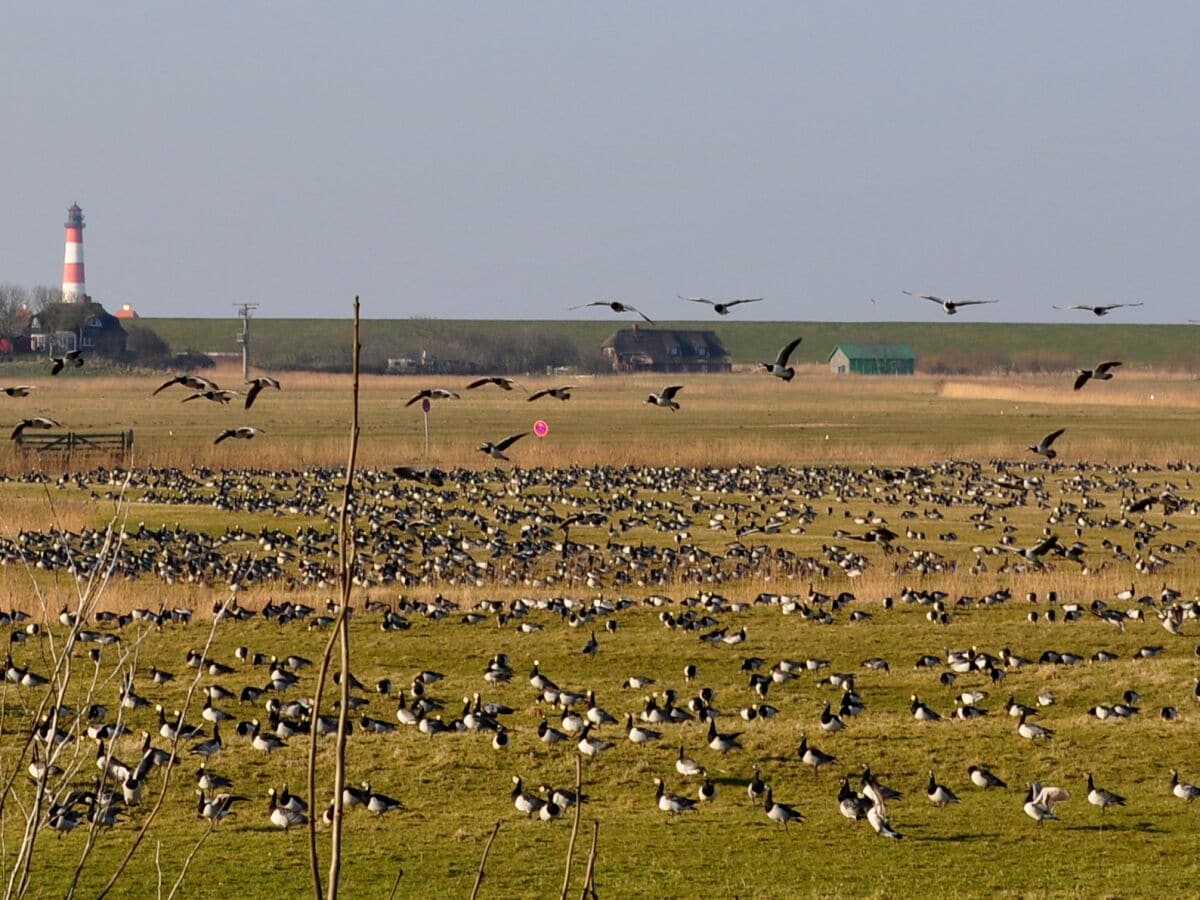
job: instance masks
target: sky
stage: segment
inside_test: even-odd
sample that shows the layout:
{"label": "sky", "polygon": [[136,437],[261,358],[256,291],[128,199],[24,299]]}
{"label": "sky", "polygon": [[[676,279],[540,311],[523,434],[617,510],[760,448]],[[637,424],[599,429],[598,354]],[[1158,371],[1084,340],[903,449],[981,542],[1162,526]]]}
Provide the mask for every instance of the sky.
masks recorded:
{"label": "sky", "polygon": [[960,320],[1051,322],[1089,318],[1052,305],[1145,302],[1105,321],[1178,322],[1200,317],[1200,97],[1200,4],[1127,2],[597,3],[219,2],[65,2],[13,4],[0,30],[3,202],[0,214],[0,280],[29,285],[61,282],[65,212],[74,200],[84,209],[87,292],[111,309],[128,302],[146,316],[231,316],[236,301],[254,301],[263,317],[347,317],[355,293],[367,318],[605,318],[607,309],[567,309],[597,299],[618,299],[664,320],[713,318],[712,312],[675,296],[765,297],[733,311],[738,318],[776,320],[936,320],[941,310],[900,291],[1000,301],[959,312]]}

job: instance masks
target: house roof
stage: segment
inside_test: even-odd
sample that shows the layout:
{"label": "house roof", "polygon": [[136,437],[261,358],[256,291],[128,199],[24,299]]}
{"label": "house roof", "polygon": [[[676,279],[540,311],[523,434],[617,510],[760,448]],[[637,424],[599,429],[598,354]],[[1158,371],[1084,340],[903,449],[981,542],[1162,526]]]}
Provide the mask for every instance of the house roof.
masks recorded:
{"label": "house roof", "polygon": [[831,359],[839,349],[850,359],[891,360],[916,360],[916,354],[906,345],[874,345],[842,343],[835,346],[830,352],[826,360]]}
{"label": "house roof", "polygon": [[618,330],[601,345],[603,349],[611,348],[620,357],[630,356],[641,357],[647,362],[667,362],[673,360],[702,358],[708,361],[727,362],[731,359],[728,352],[714,331],[707,330],[649,329],[638,327]]}

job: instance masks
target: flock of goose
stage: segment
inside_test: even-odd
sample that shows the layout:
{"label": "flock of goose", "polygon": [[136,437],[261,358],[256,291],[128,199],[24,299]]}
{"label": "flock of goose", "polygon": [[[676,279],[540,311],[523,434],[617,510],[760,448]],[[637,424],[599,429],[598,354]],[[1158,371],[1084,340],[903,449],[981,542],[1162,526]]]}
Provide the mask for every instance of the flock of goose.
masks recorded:
{"label": "flock of goose", "polygon": [[[870,759],[837,738],[874,719],[905,717],[932,730],[962,720],[1006,721],[991,737],[1029,746],[1056,741],[1054,692],[1036,688],[1045,673],[1102,664],[1143,683],[1097,700],[1076,732],[1124,721],[1187,722],[1200,698],[1200,679],[1187,685],[1144,674],[1143,662],[1175,655],[1200,613],[1200,602],[1167,585],[1176,565],[1194,563],[1200,544],[1177,537],[1172,515],[1200,515],[1189,466],[1056,464],[1058,428],[1027,449],[1042,460],[954,461],[907,467],[609,467],[476,471],[409,467],[359,472],[351,509],[357,526],[353,575],[362,597],[353,624],[398,642],[415,628],[494,629],[499,648],[550,633],[571,644],[579,669],[556,681],[536,658],[505,649],[492,654],[472,685],[431,667],[402,678],[395,668],[368,661],[351,683],[353,742],[479,741],[505,779],[495,788],[520,816],[554,822],[579,803],[606,803],[516,769],[568,755],[648,764],[644,801],[671,819],[722,806],[732,786],[768,823],[788,832],[813,817],[816,803],[890,841],[904,838],[906,794],[946,810],[972,802],[966,791],[1012,793],[1011,812],[1041,825],[1064,817],[1076,790],[1100,815],[1146,799],[1125,785],[1099,786],[1089,769],[1074,783],[1035,769],[1005,772],[976,759],[952,776],[933,770],[900,790],[883,783],[886,747]],[[228,756],[299,760],[309,733],[332,734],[337,719],[312,707],[313,671],[302,650],[335,621],[337,606],[272,600],[256,611],[233,601],[213,605],[221,625],[270,643],[269,650],[240,645],[227,660],[189,650],[180,664],[199,674],[204,703],[197,723],[176,708],[183,675],[145,665],[124,672],[113,704],[55,708],[35,723],[28,774],[51,794],[45,825],[61,835],[82,826],[117,827],[136,818],[163,767],[194,756],[194,811],[207,822],[244,819],[252,796],[262,795],[260,819],[286,832],[316,815],[281,777],[261,793],[219,772]],[[85,578],[105,568],[123,580],[288,592],[334,587],[341,473],[332,468],[272,472],[194,468],[3,477],[98,499],[125,494],[141,503],[308,518],[304,527],[208,532],[182,527],[127,526],[111,556],[100,530],[30,529],[0,543],[0,561]],[[163,602],[124,614],[102,613],[82,624],[63,608],[57,627],[0,612],[0,623],[12,629],[3,678],[15,691],[45,690],[48,674],[36,670],[47,628],[74,627],[94,664],[150,629],[188,628],[192,613]],[[823,628],[862,627],[919,611],[930,647],[915,659],[743,655],[778,642],[784,616],[796,644],[823,645]],[[1088,598],[1014,593],[1009,578],[1058,572],[1086,578],[1106,571],[1161,581],[1162,589]],[[1025,603],[1028,648],[945,647],[947,626]],[[607,656],[624,631],[662,627],[661,655],[682,661],[677,680],[586,665]],[[377,817],[406,810],[399,780],[379,791],[356,775],[342,801]],[[239,395],[197,375],[178,375],[153,392],[184,386],[192,399],[228,404]],[[1085,623],[1105,626],[1122,647],[1063,648]],[[1157,778],[1163,793],[1191,804],[1200,790],[1167,765]],[[787,383],[796,337],[760,368]],[[900,702],[886,684],[903,667],[924,687]],[[1111,379],[1118,361],[1080,371],[1074,387]],[[455,588],[505,590],[511,599],[454,600]],[[931,585],[955,574],[971,577],[978,590],[951,593]],[[677,412],[680,385],[670,385],[644,402]],[[522,388],[514,379],[500,376],[472,380],[465,390]],[[498,461],[526,434],[519,433],[478,448]],[[95,746],[93,778],[69,763],[90,740]],[[407,402],[459,399],[450,388],[426,388]],[[264,376],[248,382],[244,409],[277,380]],[[1013,520],[1034,510],[1045,526],[1024,536]],[[767,758],[763,748],[786,728],[787,753]],[[809,770],[815,788],[797,799],[793,774]],[[767,583],[808,587],[729,597]],[[720,316],[743,300],[682,299],[710,304]],[[952,314],[973,302],[925,296]],[[215,439],[253,438],[260,430],[241,425]],[[530,394],[567,401],[573,385]],[[51,419],[26,419],[15,430],[56,427]],[[844,579],[848,587],[833,595],[819,589],[829,579]],[[616,312],[643,313],[622,303],[596,301]]]}
{"label": "flock of goose", "polygon": [[[174,376],[163,383],[153,392],[152,397],[175,385],[181,385],[192,390],[181,402],[203,399],[226,406],[233,400],[243,396],[238,390],[222,389],[213,381],[203,376],[188,373]],[[268,375],[261,375],[246,381],[244,409],[249,410],[260,393],[267,387],[280,390],[281,386],[278,380]],[[15,427],[10,436],[13,441],[18,441],[27,428],[48,429],[63,426],[58,420],[44,416],[23,418]],[[55,377],[67,366],[78,368],[86,364],[82,350],[71,350],[62,357],[53,357],[50,374]],[[212,443],[219,444],[228,439],[251,439],[262,433],[261,429],[251,426],[238,426],[222,430]],[[36,390],[36,385],[23,384],[6,387],[2,389],[7,396],[17,398],[29,397],[31,391]]]}

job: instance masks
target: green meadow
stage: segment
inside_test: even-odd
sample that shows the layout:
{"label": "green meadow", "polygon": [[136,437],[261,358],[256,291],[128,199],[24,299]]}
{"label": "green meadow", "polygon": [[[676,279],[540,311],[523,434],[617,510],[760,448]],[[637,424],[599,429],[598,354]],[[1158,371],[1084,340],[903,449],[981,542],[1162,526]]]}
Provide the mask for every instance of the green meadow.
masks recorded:
{"label": "green meadow", "polygon": [[[452,535],[461,553],[483,562],[497,530],[516,543],[530,524],[559,541],[561,517],[625,497],[644,505],[570,531],[595,559],[591,577],[363,583],[352,591],[351,666],[367,704],[353,712],[398,724],[395,733],[350,735],[346,776],[404,804],[386,815],[346,810],[343,895],[395,896],[470,895],[485,842],[499,822],[480,896],[546,897],[560,891],[572,819],[526,820],[509,798],[515,774],[530,791],[574,782],[575,742],[546,745],[536,735],[542,718],[559,727],[562,711],[543,701],[527,681],[534,662],[561,687],[586,692],[620,721],[597,731],[615,745],[583,764],[583,809],[569,896],[579,896],[594,822],[600,823],[594,882],[598,896],[1097,896],[1192,893],[1196,808],[1170,794],[1170,769],[1197,780],[1196,620],[1175,637],[1159,626],[1157,597],[1165,584],[1194,598],[1199,534],[1192,469],[1200,388],[1190,377],[1127,372],[1075,394],[1067,377],[841,378],[809,368],[790,385],[763,376],[685,377],[677,414],[642,403],[663,378],[580,378],[572,400],[527,402],[522,392],[462,391],[464,379],[364,378],[360,464],[386,474],[393,465],[437,466],[451,473],[440,490],[390,479],[368,493],[407,522],[403,528],[356,516],[364,572],[387,559],[372,543],[391,527],[398,541]],[[186,397],[180,386],[151,397],[161,377],[37,378],[33,396],[6,402],[11,416],[52,415],[74,430],[135,429],[135,470],[177,467],[196,482],[193,495],[150,503],[143,474],[126,481],[115,459],[57,459],[6,448],[0,537],[16,542],[23,531],[124,527],[131,552],[145,548],[137,524],[215,534],[244,528],[221,552],[245,559],[276,555],[259,530],[332,532],[337,487],[310,511],[284,502],[318,468],[344,465],[349,423],[349,377],[299,374],[247,410]],[[208,656],[234,670],[219,677],[186,667],[185,655],[207,643],[212,605],[230,597],[230,585],[144,576],[109,580],[97,610],[195,609],[191,624],[127,624],[95,664],[78,644],[62,701],[77,711],[101,702],[115,721],[125,672],[152,706],[120,713],[131,733],[112,742],[111,753],[134,764],[147,731],[162,748],[154,702],[199,724],[203,687],[263,685],[268,673],[234,651],[318,659],[330,633],[313,620],[336,594],[335,585],[238,584],[238,602],[250,610],[291,599],[317,608],[306,621],[218,622]],[[268,823],[268,788],[306,794],[306,736],[267,756],[234,732],[237,721],[268,720],[264,699],[225,702],[224,749],[207,763],[247,799],[214,828],[196,816],[194,740],[183,740],[161,809],[112,896],[166,895],[194,851],[180,896],[310,892],[305,829],[283,832]],[[9,785],[0,828],[4,877],[11,876],[33,797],[26,740],[47,690],[7,683],[0,694],[0,774]],[[862,571],[755,568],[742,578],[617,579],[640,548],[681,547],[732,572],[740,544],[823,561],[830,546],[850,547],[868,560]],[[44,634],[11,644],[14,664],[49,675],[65,632],[56,615],[79,601],[80,579],[10,559],[0,570],[4,604],[45,619]],[[425,688],[449,723],[473,694],[510,706],[507,749],[493,750],[490,732],[427,735],[396,722],[397,692],[428,668],[446,676]],[[619,722],[668,689],[683,703],[709,686],[721,732],[741,732],[741,748],[724,755],[708,748],[702,723],[656,725],[661,741],[633,745]],[[149,800],[98,832],[78,878],[77,895],[96,896],[128,848],[164,782],[158,771],[147,779]],[[87,823],[66,835],[38,831],[27,894],[62,897],[85,850]],[[888,806],[898,843],[838,814],[840,775],[858,787],[862,765],[905,795]],[[465,625],[461,616],[485,600],[634,601],[576,627],[552,609]],[[714,647],[661,620],[708,591],[747,606],[711,615],[745,642]],[[947,667],[916,668],[917,657],[967,648],[1028,658],[995,684],[982,670],[942,683]],[[653,778],[692,798],[701,784],[674,771],[679,747],[708,770],[717,798],[673,820],[656,807]],[[87,721],[66,716],[61,789],[90,787],[98,773]],[[842,692],[824,681],[830,673],[853,673],[866,709],[837,734],[821,730],[820,711]],[[811,591],[855,596],[827,624],[753,601],[765,592],[808,600]],[[746,658],[829,661],[756,696],[742,667]],[[409,611],[410,629],[386,632],[367,602],[431,601],[440,594],[459,608],[444,619]],[[1085,566],[1060,558],[1025,566],[1011,548],[1032,547],[1046,531],[1086,543]],[[1037,781],[1070,791],[1055,820],[1038,825],[1022,811],[1025,784]],[[779,799],[807,817],[783,829],[745,791],[756,764]],[[1054,695],[1037,720],[1056,733],[1046,742],[1020,738],[1005,699],[1030,704],[1045,691]],[[607,492],[544,486],[557,473],[609,465],[625,467]],[[779,467],[762,491],[725,490],[703,468]],[[515,443],[508,464],[478,454],[477,443],[530,429],[536,416],[551,432]],[[404,405],[421,386],[456,387],[463,399],[434,402],[427,455],[420,407]],[[278,500],[257,511],[219,509],[221,469],[237,474],[239,495]],[[317,814],[331,799],[333,738],[318,739]],[[1101,722],[1087,711],[1134,689],[1140,713]],[[1086,800],[1086,773],[1127,801],[1103,813]],[[895,554],[859,540],[877,516],[899,535]],[[796,756],[801,735],[838,760],[815,773]],[[931,621],[932,604],[904,601],[906,588],[945,592],[945,623]],[[949,470],[929,469],[951,458],[979,463],[975,495]],[[982,690],[984,718],[953,720],[956,696]],[[940,810],[924,796],[930,771],[962,801]],[[986,765],[1009,784],[986,792],[968,782],[967,766]],[[242,423],[265,430],[255,440],[211,444],[218,431]],[[1024,449],[1063,426],[1054,466]],[[1130,501],[1169,490],[1181,504],[1129,514]],[[504,653],[515,674],[506,686],[483,680],[490,658]],[[1088,611],[1094,601],[1145,613],[1115,625]],[[315,694],[313,667],[279,700]],[[917,722],[909,709],[915,694],[944,718]],[[1081,655],[1079,665],[1038,663],[1046,649]],[[778,715],[746,721],[740,711],[756,703],[776,706]],[[328,828],[316,827],[323,864],[329,858]],[[621,686],[634,674],[655,680],[638,691]],[[174,682],[153,684],[151,666],[174,673]],[[863,668],[868,657],[888,659],[890,672]],[[881,466],[910,474],[888,487]],[[1006,603],[980,602],[1002,588],[1012,593]],[[217,369],[214,379],[236,385],[235,370]],[[395,685],[386,698],[373,689],[385,677]],[[973,517],[992,504],[988,531]],[[1062,614],[1073,602],[1084,609],[1074,622]],[[582,653],[594,629],[600,652]],[[330,683],[320,713],[334,713]],[[777,511],[784,527],[763,528]]]}

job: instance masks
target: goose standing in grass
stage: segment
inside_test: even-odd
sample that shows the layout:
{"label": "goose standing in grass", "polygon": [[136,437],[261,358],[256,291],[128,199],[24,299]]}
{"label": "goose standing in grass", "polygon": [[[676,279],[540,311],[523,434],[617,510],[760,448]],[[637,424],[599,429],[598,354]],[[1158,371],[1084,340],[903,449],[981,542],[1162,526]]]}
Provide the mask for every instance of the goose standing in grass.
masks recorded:
{"label": "goose standing in grass", "polygon": [[206,796],[205,792],[201,789],[196,792],[198,796],[197,809],[197,817],[218,821],[235,813],[232,808],[235,803],[247,801],[247,797],[225,793],[216,794],[210,798]]}
{"label": "goose standing in grass", "polygon": [[724,755],[735,749],[744,749],[738,740],[742,732],[718,733],[715,720],[710,718],[707,736],[708,747]]}
{"label": "goose standing in grass", "polygon": [[61,423],[57,421],[47,417],[38,416],[21,420],[15,427],[10,436],[10,440],[18,440],[26,428],[47,429],[57,427],[61,427]]}
{"label": "goose standing in grass", "polygon": [[398,800],[372,790],[369,782],[364,782],[363,787],[368,796],[366,807],[368,811],[378,816],[404,807]]}
{"label": "goose standing in grass", "polygon": [[651,393],[647,398],[645,403],[676,411],[680,409],[680,405],[674,398],[683,388],[682,384],[665,387],[660,393]]}
{"label": "goose standing in grass", "polygon": [[867,798],[851,789],[848,776],[842,776],[838,797],[838,806],[839,814],[852,821],[856,821],[865,817],[867,810],[874,804]]}
{"label": "goose standing in grass", "polygon": [[244,407],[247,411],[253,404],[255,400],[258,396],[265,388],[270,387],[276,390],[282,390],[278,380],[270,376],[264,375],[260,375],[244,383],[251,386],[247,392]]}
{"label": "goose standing in grass", "polygon": [[627,714],[625,722],[625,728],[627,737],[629,741],[636,744],[649,743],[655,741],[660,740],[662,736],[661,732],[634,725],[632,714]]}
{"label": "goose standing in grass", "polygon": [[261,429],[250,426],[240,426],[235,428],[223,430],[212,443],[217,445],[228,439],[250,440],[265,432]]}
{"label": "goose standing in grass", "polygon": [[928,300],[937,303],[947,315],[956,315],[959,309],[966,306],[996,304],[998,300],[959,300],[943,298],[935,295],[918,295],[911,291],[903,290],[902,293],[915,298]]}
{"label": "goose standing in grass", "polygon": [[684,746],[680,743],[677,761],[675,764],[676,771],[683,777],[687,777],[706,776],[706,769],[689,757],[685,755]]}
{"label": "goose standing in grass", "polygon": [[655,777],[654,782],[656,786],[656,804],[660,810],[667,813],[673,817],[682,813],[695,810],[698,801],[683,797],[666,791],[662,778]]}
{"label": "goose standing in grass", "polygon": [[831,732],[837,732],[846,728],[845,722],[836,714],[832,713],[830,703],[826,701],[820,717],[820,726],[824,731]]}
{"label": "goose standing in grass", "polygon": [[818,748],[808,743],[806,734],[802,734],[797,753],[802,763],[811,766],[813,770],[814,778],[817,776],[820,766],[831,765],[836,762],[836,756],[823,752]]}
{"label": "goose standing in grass", "polygon": [[960,802],[959,798],[948,788],[943,785],[939,785],[935,779],[934,773],[930,770],[927,786],[927,796],[929,800],[940,808],[944,808],[949,804]]}
{"label": "goose standing in grass", "polygon": [[1133,302],[1131,303],[1122,303],[1102,305],[1094,305],[1080,304],[1068,306],[1059,306],[1055,305],[1053,308],[1059,310],[1076,310],[1090,312],[1099,317],[1105,316],[1113,310],[1128,307],[1139,307],[1145,304],[1142,302]]}
{"label": "goose standing in grass", "polygon": [[784,826],[785,830],[791,821],[804,822],[805,818],[800,812],[790,805],[774,802],[772,788],[768,785],[766,789],[766,793],[763,804],[764,812],[771,821]]}
{"label": "goose standing in grass", "polygon": [[714,800],[716,796],[716,787],[713,781],[706,776],[704,781],[698,789],[697,793],[698,799],[702,802],[710,802]]}
{"label": "goose standing in grass", "polygon": [[723,316],[728,315],[732,307],[737,305],[757,302],[761,302],[764,298],[742,298],[717,301],[701,297],[685,297],[677,294],[677,298],[691,302],[705,304],[711,306],[716,314]]}
{"label": "goose standing in grass", "polygon": [[864,765],[861,779],[862,793],[875,804],[880,807],[886,808],[886,804],[892,800],[902,799],[902,792],[886,785],[879,781],[873,774],[869,765]]}
{"label": "goose standing in grass", "polygon": [[523,782],[520,776],[514,775],[512,778],[513,786],[510,796],[514,807],[520,812],[529,817],[538,812],[544,803],[542,799],[523,790]]}
{"label": "goose standing in grass", "polygon": [[1107,806],[1126,806],[1125,798],[1111,791],[1096,787],[1091,773],[1087,773],[1087,799],[1089,803],[1100,808],[1102,816]]}
{"label": "goose standing in grass", "polygon": [[765,372],[786,382],[790,382],[795,377],[795,368],[787,364],[791,354],[802,341],[802,337],[797,337],[784,346],[779,352],[773,363],[763,362],[759,363],[760,368]]}
{"label": "goose standing in grass", "polygon": [[757,802],[765,796],[766,784],[761,777],[760,768],[756,763],[753,768],[753,774],[751,779],[747,785],[747,794],[752,802]]}
{"label": "goose standing in grass", "polygon": [[968,768],[968,775],[973,784],[986,790],[996,788],[1006,788],[1008,784],[994,774],[989,770],[979,766],[973,765]]}
{"label": "goose standing in grass", "polygon": [[589,722],[584,727],[583,731],[577,744],[577,748],[581,754],[590,757],[595,757],[614,746],[613,742],[591,736],[590,732],[594,726]]}
{"label": "goose standing in grass", "polygon": [[223,741],[219,732],[219,723],[213,723],[213,734],[212,738],[193,745],[189,750],[190,755],[197,755],[209,758],[222,750],[224,746]]}
{"label": "goose standing in grass", "polygon": [[635,313],[645,321],[650,324],[655,324],[651,319],[639,310],[628,304],[619,301],[609,300],[599,300],[571,307],[567,309],[576,310],[592,307],[608,307],[612,312],[620,314],[627,313]]}
{"label": "goose standing in grass", "polygon": [[919,699],[918,695],[910,695],[910,711],[914,719],[918,721],[937,721],[941,719],[941,715]]}
{"label": "goose standing in grass", "polygon": [[1193,784],[1180,780],[1177,770],[1171,769],[1171,791],[1174,796],[1183,800],[1189,803],[1200,797],[1200,788]]}
{"label": "goose standing in grass", "polygon": [[1060,428],[1048,434],[1035,445],[1031,445],[1027,449],[1036,454],[1043,456],[1050,461],[1057,457],[1057,451],[1052,449],[1052,445],[1064,432],[1066,428]]}
{"label": "goose standing in grass", "polygon": [[875,803],[869,800],[865,801],[870,804],[866,811],[866,818],[868,823],[878,836],[893,840],[903,840],[903,835],[891,827],[887,817],[886,808],[880,804]]}
{"label": "goose standing in grass", "polygon": [[1107,361],[1099,364],[1092,369],[1080,369],[1077,377],[1074,383],[1074,390],[1078,391],[1090,380],[1111,380],[1113,377],[1111,370],[1122,365],[1121,361]]}
{"label": "goose standing in grass", "polygon": [[307,816],[302,812],[279,803],[277,794],[274,788],[270,788],[268,792],[269,800],[269,820],[271,824],[283,829],[286,833],[292,826],[299,826],[307,824]]}
{"label": "goose standing in grass", "polygon": [[1045,819],[1057,820],[1058,818],[1053,811],[1052,804],[1048,804],[1040,800],[1038,794],[1031,785],[1027,791],[1023,803],[1023,811],[1040,826]]}
{"label": "goose standing in grass", "polygon": [[496,443],[486,442],[477,448],[479,452],[485,453],[493,458],[500,460],[509,461],[509,457],[505,455],[504,451],[528,434],[528,431],[510,436]]}
{"label": "goose standing in grass", "polygon": [[1054,736],[1054,732],[1050,729],[1037,724],[1026,721],[1028,714],[1023,712],[1020,716],[1017,728],[1017,732],[1020,736],[1032,741],[1041,740],[1047,740]]}

